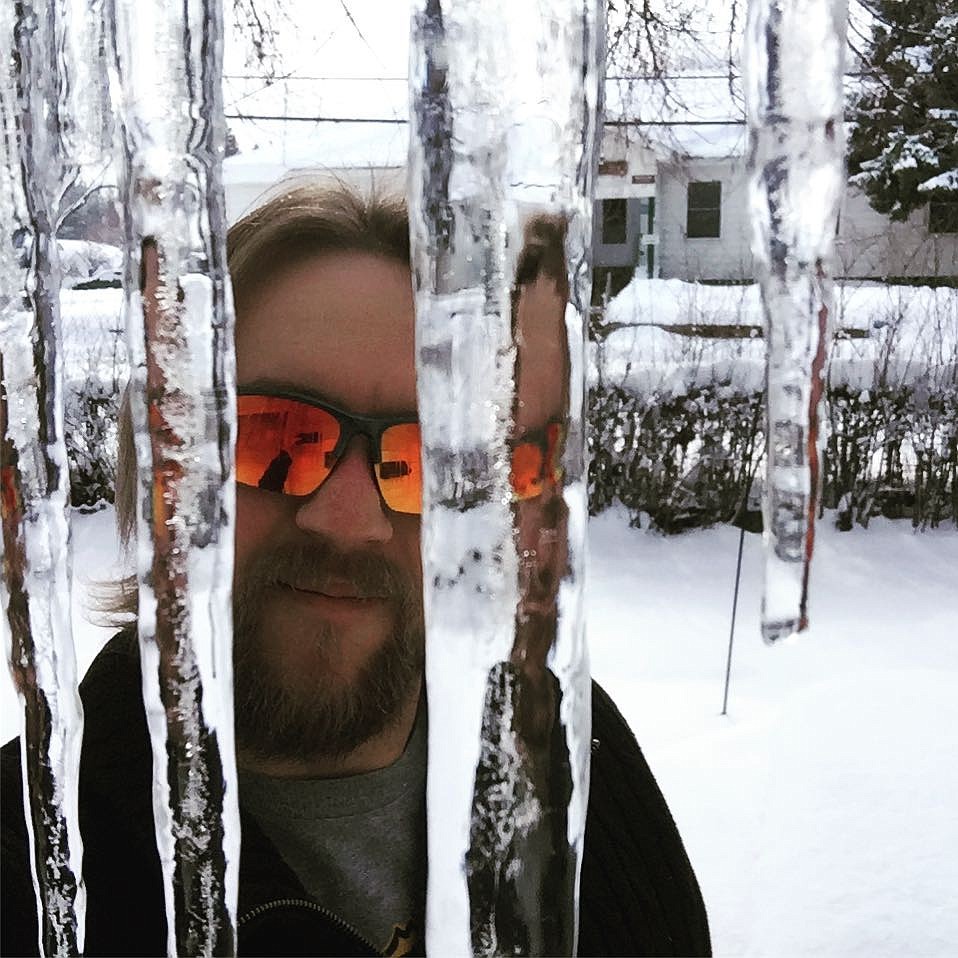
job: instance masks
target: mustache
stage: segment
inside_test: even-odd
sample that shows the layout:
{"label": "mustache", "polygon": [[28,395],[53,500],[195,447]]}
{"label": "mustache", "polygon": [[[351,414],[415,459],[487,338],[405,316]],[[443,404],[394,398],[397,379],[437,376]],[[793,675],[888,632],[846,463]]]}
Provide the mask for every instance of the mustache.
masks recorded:
{"label": "mustache", "polygon": [[413,582],[390,561],[375,553],[345,552],[323,541],[302,544],[292,544],[264,549],[246,563],[236,583],[236,591],[248,594],[270,586],[285,586],[308,591],[322,592],[334,588],[362,598],[411,599],[413,592]]}

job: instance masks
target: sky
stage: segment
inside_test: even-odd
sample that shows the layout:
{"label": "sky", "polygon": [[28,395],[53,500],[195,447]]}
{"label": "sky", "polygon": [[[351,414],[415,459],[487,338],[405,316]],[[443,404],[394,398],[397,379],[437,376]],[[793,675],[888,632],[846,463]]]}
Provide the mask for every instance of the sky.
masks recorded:
{"label": "sky", "polygon": [[[405,77],[407,68],[408,35],[410,18],[409,5],[398,0],[286,0],[272,14],[277,36],[277,46],[282,55],[282,72],[306,76],[343,77]],[[234,30],[228,32],[225,51],[225,71],[227,75],[248,72],[245,60],[249,47],[242,37]]]}
{"label": "sky", "polygon": [[[301,75],[317,75],[337,77],[402,77],[406,75],[411,2],[407,0],[285,0],[277,5],[274,0],[257,0],[264,11],[276,7],[272,17],[276,30],[278,47],[283,57],[285,72]],[[674,17],[677,11],[688,11],[692,28],[701,36],[700,55],[722,61],[727,56],[729,32],[734,17],[733,49],[737,49],[745,21],[746,0],[652,0],[651,5]],[[226,74],[244,73],[248,45],[231,29],[226,39]],[[850,0],[849,9],[850,20],[859,29],[865,29],[869,17],[858,0]],[[846,0],[812,0],[812,8],[830,3],[842,3]],[[674,46],[669,52],[676,56],[690,56],[688,52]],[[613,13],[609,30],[614,30],[617,21]],[[619,0],[615,6],[621,10],[626,4]]]}
{"label": "sky", "polygon": [[[289,0],[277,5],[269,0],[257,0],[259,10],[268,11],[275,33],[274,83],[262,79],[263,67],[252,60],[248,34],[228,25],[225,54],[224,100],[228,122],[242,152],[233,165],[263,164],[296,167],[318,163],[332,167],[370,164],[391,166],[402,163],[407,133],[405,127],[325,125],[321,134],[312,124],[238,120],[236,116],[312,116],[395,120],[407,117],[407,62],[412,3],[401,0]],[[671,22],[691,10],[689,23],[699,39],[693,44],[671,36],[664,48],[670,78],[668,88],[651,86],[623,91],[620,80],[607,90],[607,109],[614,114],[625,101],[628,115],[659,119],[742,119],[741,84],[736,80],[734,97],[729,95],[727,81],[704,78],[700,74],[726,74],[729,51],[737,59],[745,18],[746,0],[702,0],[680,3],[651,0]],[[723,155],[741,150],[741,128],[675,129],[692,137],[688,149]],[[515,10],[507,0],[486,0],[490,6],[501,3],[513,31],[518,27]],[[853,20],[862,30],[863,12],[857,0],[851,2]],[[622,14],[611,13],[609,31],[614,31]],[[610,68],[617,77],[624,72],[622,59]],[[844,0],[810,0],[813,7]],[[673,75],[682,71],[693,75],[677,81]],[[322,156],[316,155],[318,135],[322,144]],[[625,0],[616,0],[617,11],[626,7]]]}

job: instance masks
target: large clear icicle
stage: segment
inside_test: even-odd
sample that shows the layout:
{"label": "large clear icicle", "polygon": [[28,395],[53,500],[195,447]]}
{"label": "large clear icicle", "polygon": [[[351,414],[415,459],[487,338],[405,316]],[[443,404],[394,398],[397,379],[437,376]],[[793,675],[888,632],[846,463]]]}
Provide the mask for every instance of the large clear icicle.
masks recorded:
{"label": "large clear icicle", "polygon": [[750,0],[745,55],[750,143],[752,246],[762,291],[766,342],[767,469],[764,496],[766,554],[762,633],[768,643],[806,629],[809,568],[813,550],[815,517],[821,488],[823,439],[820,426],[832,310],[832,285],[829,273],[844,182],[843,73],[847,0]]}
{"label": "large clear icicle", "polygon": [[114,161],[114,105],[110,94],[108,57],[112,42],[106,28],[111,0],[58,0],[58,54],[63,85],[61,99],[65,109],[61,115],[64,150],[70,169],[69,182],[82,171],[98,176],[108,172],[112,182]]}
{"label": "large clear icicle", "polygon": [[132,374],[130,393],[138,472],[137,519],[140,641],[144,698],[154,754],[154,806],[159,854],[165,876],[169,954],[206,955],[234,953],[239,833],[232,712],[232,622],[230,592],[232,575],[234,394],[233,311],[225,259],[225,212],[221,178],[224,132],[221,98],[222,14],[219,0],[116,0],[117,75],[114,96],[119,101],[124,153],[123,186],[127,231],[126,319]]}
{"label": "large clear icicle", "polygon": [[[583,444],[585,310],[589,302],[591,205],[604,13],[595,0],[562,0],[518,5],[501,0],[418,0],[413,6],[410,76],[412,125],[409,188],[417,326],[417,369],[424,472],[423,560],[430,732],[427,947],[432,954],[570,954],[574,950],[577,890],[588,782],[590,693],[581,597],[587,507]],[[514,492],[531,455],[537,484],[517,503]]]}
{"label": "large clear icicle", "polygon": [[0,434],[0,480],[4,574],[0,578],[4,643],[24,714],[20,740],[31,864],[38,902],[39,946],[42,954],[75,955],[83,949],[85,897],[81,874],[82,849],[78,821],[78,779],[82,726],[70,617],[69,532],[67,517],[69,478],[63,422],[63,358],[60,335],[59,276],[55,231],[59,199],[75,170],[67,159],[63,135],[70,125],[67,95],[71,65],[62,48],[68,22],[62,2],[0,4],[3,65],[0,81]]}

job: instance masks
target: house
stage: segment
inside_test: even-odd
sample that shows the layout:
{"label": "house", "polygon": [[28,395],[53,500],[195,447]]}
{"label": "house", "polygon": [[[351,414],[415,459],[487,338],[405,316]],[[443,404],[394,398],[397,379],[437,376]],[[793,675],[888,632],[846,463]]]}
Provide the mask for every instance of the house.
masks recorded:
{"label": "house", "polygon": [[[747,133],[739,78],[690,73],[660,81],[611,77],[606,84],[606,115],[595,194],[593,254],[595,299],[618,292],[639,269],[644,276],[717,283],[751,282],[754,277],[748,212]],[[349,181],[403,187],[408,135],[407,81],[400,78],[314,81],[291,78],[244,88],[233,83],[233,108],[227,96],[227,121],[241,149],[223,165],[228,217],[233,221],[283,175],[319,168]],[[836,276],[857,279],[889,279],[937,283],[953,281],[958,274],[958,217],[953,210],[932,204],[899,224],[873,211],[862,193],[850,187],[842,205],[836,247]]]}
{"label": "house", "polygon": [[[747,136],[739,80],[716,76],[688,75],[653,84],[630,79],[608,81],[606,123],[601,147],[594,213],[594,297],[619,291],[638,268],[647,276],[709,282],[738,283],[754,279],[748,208]],[[953,204],[932,204],[898,224],[872,209],[864,193],[850,185],[843,200],[836,243],[835,275],[842,278],[942,282],[953,282],[958,273],[958,216]],[[635,116],[658,118],[637,122]]]}

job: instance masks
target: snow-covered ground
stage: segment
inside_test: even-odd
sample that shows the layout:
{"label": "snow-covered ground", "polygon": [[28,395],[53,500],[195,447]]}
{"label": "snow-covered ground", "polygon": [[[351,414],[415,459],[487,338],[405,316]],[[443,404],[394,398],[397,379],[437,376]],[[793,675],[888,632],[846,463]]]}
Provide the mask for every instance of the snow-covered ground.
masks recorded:
{"label": "snow-covered ground", "polygon": [[[594,676],[609,689],[637,733],[682,831],[708,905],[716,955],[950,956],[958,939],[958,816],[954,811],[958,782],[958,533],[954,527],[915,535],[908,524],[876,520],[869,529],[837,534],[828,522],[821,525],[812,579],[812,628],[808,636],[782,647],[767,649],[759,640],[760,540],[746,536],[728,715],[720,716],[738,532],[730,527],[696,531],[672,539],[628,528],[625,512],[611,510],[590,525],[589,626]],[[74,568],[82,582],[108,577],[115,553],[111,511],[74,519]],[[81,589],[76,589],[75,611],[81,668],[87,665],[106,634],[83,620]],[[1,701],[3,738],[17,731],[15,700],[6,680]]]}
{"label": "snow-covered ground", "polygon": [[642,744],[682,831],[708,906],[716,955],[916,956],[953,954],[958,935],[958,817],[955,813],[958,763],[958,530],[914,534],[907,523],[878,520],[867,529],[838,534],[826,521],[818,532],[811,587],[811,629],[807,636],[783,647],[765,648],[758,637],[761,570],[761,539],[746,535],[728,714],[720,717],[738,533],[729,526],[668,538],[629,529],[623,513],[607,512],[592,522],[589,621],[594,674],[620,704]]}

